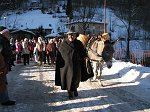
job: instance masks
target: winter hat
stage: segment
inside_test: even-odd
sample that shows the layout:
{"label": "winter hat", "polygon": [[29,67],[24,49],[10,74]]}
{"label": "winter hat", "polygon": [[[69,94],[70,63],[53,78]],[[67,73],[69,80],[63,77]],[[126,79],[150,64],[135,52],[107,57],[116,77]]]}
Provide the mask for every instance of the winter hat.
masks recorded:
{"label": "winter hat", "polygon": [[78,33],[71,30],[70,30],[66,33],[67,35],[72,34],[76,34]]}
{"label": "winter hat", "polygon": [[24,41],[28,41],[28,39],[26,38],[24,38]]}
{"label": "winter hat", "polygon": [[102,38],[106,40],[108,40],[110,38],[108,33],[104,33],[101,35],[101,39]]}
{"label": "winter hat", "polygon": [[76,38],[81,41],[84,47],[85,48],[88,42],[89,38],[88,36],[81,34]]}
{"label": "winter hat", "polygon": [[3,26],[0,26],[0,34],[2,34],[6,32],[6,31],[10,31],[5,27]]}

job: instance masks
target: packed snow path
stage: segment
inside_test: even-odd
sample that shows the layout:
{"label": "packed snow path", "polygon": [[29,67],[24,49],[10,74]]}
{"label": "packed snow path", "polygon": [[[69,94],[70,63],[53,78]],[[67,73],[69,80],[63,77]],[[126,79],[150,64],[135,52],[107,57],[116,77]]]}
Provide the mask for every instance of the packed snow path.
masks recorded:
{"label": "packed snow path", "polygon": [[54,67],[48,66],[41,67],[37,66],[33,61],[30,65],[25,66],[21,64],[20,65],[16,65],[13,69],[8,75],[8,85],[9,95],[11,99],[15,99],[16,101],[16,105],[14,106],[10,106],[6,107],[4,106],[0,106],[0,112],[52,112],[56,111],[69,112],[84,112],[82,111],[90,112],[94,111],[103,112],[132,112],[130,111],[139,112],[150,112],[150,100],[141,95],[142,91],[137,92],[136,87],[136,85],[132,85],[131,83],[123,83],[116,77],[117,75],[112,74],[106,75],[104,72],[103,77],[103,82],[105,86],[106,87],[100,87],[97,81],[93,82],[88,81],[80,83],[80,86],[78,90],[80,95],[72,100],[68,100],[68,95],[66,91],[60,89],[60,87],[55,86],[54,83],[55,78],[54,75],[55,71]]}

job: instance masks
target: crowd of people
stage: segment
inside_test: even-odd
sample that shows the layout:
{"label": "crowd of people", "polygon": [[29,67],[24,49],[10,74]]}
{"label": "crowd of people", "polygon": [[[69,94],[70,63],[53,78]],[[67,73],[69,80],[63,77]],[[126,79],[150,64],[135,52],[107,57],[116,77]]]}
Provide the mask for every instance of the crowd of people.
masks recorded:
{"label": "crowd of people", "polygon": [[58,47],[62,41],[62,39],[56,39],[58,38],[50,39],[42,39],[40,36],[36,39],[24,38],[23,40],[13,39],[15,41],[11,41],[12,38],[11,37],[10,32],[6,27],[2,26],[0,26],[0,101],[1,105],[5,105],[7,106],[16,104],[16,102],[9,99],[9,97],[7,87],[8,82],[7,81],[7,75],[11,70],[12,66],[16,66],[16,65],[21,63],[26,66],[28,64],[29,66],[30,62],[31,61],[35,61],[38,65],[42,66],[44,64],[52,65],[53,67],[56,61],[56,55]]}
{"label": "crowd of people", "polygon": [[55,39],[57,38],[52,39],[48,38],[49,39],[44,39],[41,37],[36,38],[38,39],[33,38],[33,39],[24,38],[24,40],[20,40],[16,39],[14,43],[11,43],[12,46],[14,46],[12,50],[13,52],[13,56],[12,54],[13,60],[13,64],[14,66],[14,62],[15,60],[17,64],[22,63],[25,65],[28,64],[30,64],[30,61],[34,61],[40,65],[48,63],[46,64],[50,65],[54,65],[55,63],[57,49],[62,40],[63,39]]}

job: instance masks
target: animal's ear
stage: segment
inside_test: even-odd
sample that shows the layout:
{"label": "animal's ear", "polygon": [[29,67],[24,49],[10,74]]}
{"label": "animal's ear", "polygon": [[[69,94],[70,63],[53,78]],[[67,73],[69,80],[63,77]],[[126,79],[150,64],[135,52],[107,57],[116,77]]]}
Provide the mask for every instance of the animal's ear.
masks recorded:
{"label": "animal's ear", "polygon": [[106,44],[111,44],[111,41],[109,40],[107,40],[103,43]]}
{"label": "animal's ear", "polygon": [[115,41],[111,41],[111,44],[114,45],[115,43]]}
{"label": "animal's ear", "polygon": [[106,45],[112,45],[112,47],[115,43],[115,41],[106,40],[104,43]]}
{"label": "animal's ear", "polygon": [[118,41],[125,41],[125,38],[121,37],[117,38],[120,40]]}

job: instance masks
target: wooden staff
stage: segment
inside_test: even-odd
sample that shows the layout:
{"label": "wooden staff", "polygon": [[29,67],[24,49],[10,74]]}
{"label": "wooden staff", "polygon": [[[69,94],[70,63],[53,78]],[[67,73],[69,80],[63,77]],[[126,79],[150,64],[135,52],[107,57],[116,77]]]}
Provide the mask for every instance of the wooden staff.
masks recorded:
{"label": "wooden staff", "polygon": [[104,0],[104,33],[106,33],[106,0]]}

